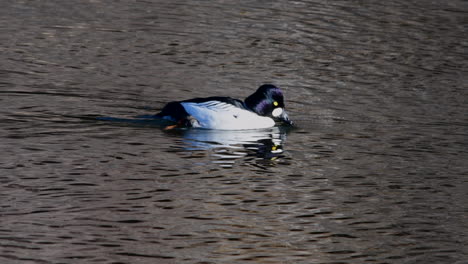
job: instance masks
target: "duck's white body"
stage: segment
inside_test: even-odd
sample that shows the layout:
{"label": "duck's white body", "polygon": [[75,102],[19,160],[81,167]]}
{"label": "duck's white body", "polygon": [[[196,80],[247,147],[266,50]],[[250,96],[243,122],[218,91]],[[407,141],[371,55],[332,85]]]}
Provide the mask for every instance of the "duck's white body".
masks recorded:
{"label": "duck's white body", "polygon": [[181,104],[187,113],[194,118],[194,122],[192,122],[192,126],[196,128],[227,130],[235,130],[258,129],[269,128],[274,126],[275,122],[271,117],[261,116],[251,111],[237,107],[237,106],[228,103],[217,101],[209,101],[201,103],[189,102],[182,102]]}

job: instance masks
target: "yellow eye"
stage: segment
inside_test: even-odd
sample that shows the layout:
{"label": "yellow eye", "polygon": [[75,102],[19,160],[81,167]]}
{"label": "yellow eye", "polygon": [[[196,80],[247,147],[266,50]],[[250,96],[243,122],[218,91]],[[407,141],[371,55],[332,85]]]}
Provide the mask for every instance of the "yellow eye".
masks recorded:
{"label": "yellow eye", "polygon": [[274,106],[278,106],[278,102],[276,101],[274,101],[273,104]]}
{"label": "yellow eye", "polygon": [[272,151],[273,151],[277,150],[277,146],[275,145],[276,146],[272,146]]}

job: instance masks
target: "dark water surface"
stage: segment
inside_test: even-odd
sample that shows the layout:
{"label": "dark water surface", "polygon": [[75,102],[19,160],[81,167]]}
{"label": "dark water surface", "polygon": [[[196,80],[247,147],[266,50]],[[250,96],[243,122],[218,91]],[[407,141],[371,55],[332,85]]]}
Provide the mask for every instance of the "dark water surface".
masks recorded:
{"label": "dark water surface", "polygon": [[[437,1],[414,0],[408,1],[108,1],[97,0],[55,1],[5,1],[0,13],[0,263],[420,263],[466,263],[468,256],[468,1],[459,0]],[[274,129],[258,131],[226,132],[196,130],[168,132],[150,121],[132,119],[136,116],[156,113],[167,101],[215,95],[245,98],[263,83],[274,83],[284,90],[290,117],[299,125],[295,130]],[[111,120],[96,120],[97,115],[115,118]]]}

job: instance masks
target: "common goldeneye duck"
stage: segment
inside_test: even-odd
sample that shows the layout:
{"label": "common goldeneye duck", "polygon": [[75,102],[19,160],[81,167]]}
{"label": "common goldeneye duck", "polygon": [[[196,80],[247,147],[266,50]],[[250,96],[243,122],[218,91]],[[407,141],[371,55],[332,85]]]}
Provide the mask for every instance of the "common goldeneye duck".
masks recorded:
{"label": "common goldeneye duck", "polygon": [[189,127],[209,129],[230,130],[260,129],[273,127],[276,122],[282,122],[291,126],[292,124],[284,108],[284,99],[281,90],[276,86],[269,84],[264,84],[258,88],[256,92],[246,98],[244,103],[240,100],[227,97],[219,97],[197,98],[181,101],[170,102],[155,116],[161,118],[175,122],[177,124],[166,128],[167,129],[178,127]]}

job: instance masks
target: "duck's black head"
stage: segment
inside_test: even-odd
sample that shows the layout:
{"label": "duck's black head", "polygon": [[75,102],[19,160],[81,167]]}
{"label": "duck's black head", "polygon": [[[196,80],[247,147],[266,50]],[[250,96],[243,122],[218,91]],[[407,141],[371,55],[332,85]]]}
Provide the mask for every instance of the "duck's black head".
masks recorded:
{"label": "duck's black head", "polygon": [[284,98],[281,90],[277,87],[273,85],[269,84],[264,84],[257,89],[257,91],[245,99],[245,104],[249,109],[262,116],[267,116],[272,118],[276,121],[280,121],[290,125],[292,125],[292,121],[290,121],[288,115],[285,110],[284,103]]}

